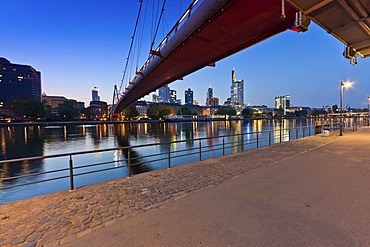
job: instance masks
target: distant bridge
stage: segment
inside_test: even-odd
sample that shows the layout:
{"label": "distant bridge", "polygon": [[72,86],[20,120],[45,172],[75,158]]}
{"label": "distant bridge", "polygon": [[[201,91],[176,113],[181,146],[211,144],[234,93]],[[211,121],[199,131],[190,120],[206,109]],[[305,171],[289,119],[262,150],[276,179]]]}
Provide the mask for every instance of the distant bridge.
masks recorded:
{"label": "distant bridge", "polygon": [[[369,7],[368,0],[325,0],[321,1],[313,0],[287,0],[287,4],[284,0],[195,0],[156,49],[151,51],[152,54],[121,94],[113,112],[119,113],[133,102],[163,86],[177,80],[206,66],[214,66],[216,62],[224,58],[288,29],[292,29],[296,31],[307,31],[309,19],[300,13],[303,12],[333,34],[348,46],[348,58],[353,59],[359,54],[364,57],[370,55],[370,31],[366,32],[365,27],[369,28]],[[341,13],[349,13],[342,18]],[[366,3],[364,8],[360,2]],[[334,11],[337,16],[331,16]],[[359,23],[352,26],[352,22]],[[348,32],[349,27],[353,32]],[[352,35],[357,35],[355,39]]]}

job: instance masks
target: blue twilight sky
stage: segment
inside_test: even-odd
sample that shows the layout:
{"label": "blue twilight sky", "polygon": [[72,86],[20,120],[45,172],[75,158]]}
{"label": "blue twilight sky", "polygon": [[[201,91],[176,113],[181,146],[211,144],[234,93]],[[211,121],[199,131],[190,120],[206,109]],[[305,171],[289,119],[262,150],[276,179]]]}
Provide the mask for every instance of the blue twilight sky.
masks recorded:
{"label": "blue twilight sky", "polygon": [[[15,63],[31,65],[42,73],[42,91],[49,95],[61,95],[88,103],[91,99],[91,88],[95,86],[100,87],[100,99],[112,103],[113,85],[120,84],[139,5],[139,0],[51,0],[0,0],[2,23],[0,37],[0,55]],[[218,62],[215,68],[209,67],[205,68],[169,85],[171,89],[177,90],[178,97],[184,102],[184,91],[189,87],[194,90],[194,98],[204,105],[207,89],[211,82],[215,96],[223,103],[230,94],[231,70],[235,65],[237,78],[245,80],[245,103],[253,105],[266,104],[272,108],[275,96],[289,94],[294,106],[322,107],[328,105],[339,104],[339,85],[341,80],[351,80],[355,82],[354,87],[344,92],[344,105],[363,108],[367,107],[367,98],[370,93],[370,59],[359,59],[359,63],[353,67],[342,55],[344,45],[312,22],[309,31],[305,33],[285,32]],[[163,24],[158,34],[157,46],[192,0],[169,0],[166,7]],[[143,11],[147,28],[144,32],[139,67],[145,62],[144,57],[148,56],[153,17],[152,12],[153,6],[157,6],[157,0],[144,0]]]}

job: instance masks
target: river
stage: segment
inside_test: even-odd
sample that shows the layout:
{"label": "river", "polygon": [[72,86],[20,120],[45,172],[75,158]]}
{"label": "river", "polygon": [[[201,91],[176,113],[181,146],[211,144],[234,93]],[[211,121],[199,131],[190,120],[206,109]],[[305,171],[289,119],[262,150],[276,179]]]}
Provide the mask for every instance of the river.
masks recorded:
{"label": "river", "polygon": [[[0,127],[0,160],[39,156],[44,156],[65,153],[105,149],[118,147],[135,146],[145,144],[164,143],[182,140],[190,140],[186,142],[171,145],[171,150],[177,150],[188,148],[197,147],[197,144],[191,141],[198,138],[264,131],[285,128],[292,128],[315,124],[314,120],[297,119],[299,120],[286,120],[280,121],[274,120],[228,121],[165,123],[161,122],[141,123],[105,124],[89,125],[79,124],[60,126]],[[113,167],[117,169],[80,176],[75,179],[75,188],[99,182],[128,176],[128,171],[121,158],[128,155],[120,150],[105,152],[100,152],[75,158],[74,162],[82,166],[94,163],[104,162],[113,158],[116,162],[111,162],[104,167]],[[57,180],[6,189],[0,189],[0,204],[21,199],[69,189],[69,178]],[[46,159],[35,162],[19,162],[0,165],[0,178],[3,178],[25,174],[34,174],[68,167],[68,156],[54,159]],[[168,148],[164,146],[151,147],[133,150],[131,155],[139,159],[149,153],[165,152]],[[152,170],[165,168],[168,161],[158,161],[135,167],[133,174]],[[5,186],[28,182],[31,183],[36,180],[53,178],[51,174],[44,174],[0,183],[1,186]],[[172,166],[195,161],[199,158],[191,155],[172,160]],[[204,155],[203,159],[211,157],[222,155],[221,151],[215,151]],[[218,138],[207,140],[210,145],[219,142]],[[238,152],[237,148],[230,148],[227,153]],[[90,172],[92,168],[83,168],[80,172]],[[68,172],[60,172],[59,176],[64,176]]]}

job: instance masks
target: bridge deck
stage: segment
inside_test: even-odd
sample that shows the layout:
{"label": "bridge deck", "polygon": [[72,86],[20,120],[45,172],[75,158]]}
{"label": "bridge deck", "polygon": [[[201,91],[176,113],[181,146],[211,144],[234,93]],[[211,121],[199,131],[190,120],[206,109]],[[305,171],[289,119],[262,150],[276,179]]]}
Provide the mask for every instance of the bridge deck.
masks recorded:
{"label": "bridge deck", "polygon": [[[171,48],[169,52],[162,52],[162,49],[157,49],[164,57],[163,59],[159,58],[150,58],[152,66],[147,65],[140,70],[140,75],[136,76],[132,83],[128,88],[115,109],[115,113],[119,113],[126,107],[136,100],[165,85],[185,76],[210,64],[218,61],[222,59],[292,27],[294,24],[296,10],[286,4],[285,13],[286,17],[283,21],[281,18],[282,10],[280,1],[272,0],[253,0],[249,1],[241,0],[230,0],[210,18],[201,23],[197,23],[197,19],[193,20],[191,18],[202,18],[195,14],[189,16],[189,20],[186,21],[181,28],[185,30],[189,28],[193,29],[178,46]],[[173,36],[179,36],[183,35],[181,29]],[[202,11],[202,5],[195,10],[196,11]],[[163,50],[168,50],[168,47],[164,47]],[[205,5],[208,1],[203,1]]]}

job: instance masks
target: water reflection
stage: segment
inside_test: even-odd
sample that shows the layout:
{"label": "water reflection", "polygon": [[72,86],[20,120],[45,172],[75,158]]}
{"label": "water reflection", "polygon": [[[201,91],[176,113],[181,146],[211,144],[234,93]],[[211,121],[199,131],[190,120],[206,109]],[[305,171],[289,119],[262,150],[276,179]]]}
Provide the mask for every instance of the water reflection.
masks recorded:
{"label": "water reflection", "polygon": [[[13,159],[25,157],[36,156],[43,156],[43,146],[42,129],[35,127],[26,127],[24,128],[20,127],[16,128],[14,127],[12,128],[0,128],[0,137],[1,143],[0,160]],[[0,177],[3,178],[11,176],[15,176],[20,174],[29,173],[35,173],[40,172],[44,169],[42,168],[43,162],[41,161],[25,161],[9,164],[7,163],[0,165]]]}
{"label": "water reflection", "polygon": [[[115,161],[119,160],[122,155],[123,154],[127,162],[130,162],[131,166],[131,170],[133,174],[137,174],[145,172],[152,170],[149,165],[145,164],[141,164],[142,162],[143,161],[138,152],[137,152],[133,149],[121,149],[123,150],[115,151],[114,158]],[[129,147],[130,145],[129,139],[130,135],[126,134],[127,132],[125,126],[130,127],[130,125],[125,125],[122,124],[118,125],[114,125],[114,134],[116,137],[117,142],[120,147]],[[133,132],[129,132],[127,133],[131,133]],[[130,156],[129,154],[130,151]]]}
{"label": "water reflection", "polygon": [[[182,164],[199,160],[199,154],[178,158],[184,154],[190,154],[189,148],[197,152],[200,142],[193,139],[208,137],[201,144],[205,151],[208,147],[210,152],[202,154],[204,158],[222,155],[222,150],[216,150],[215,145],[222,145],[223,138],[214,138],[218,136],[230,135],[234,136],[224,138],[225,143],[230,143],[226,150],[226,154],[240,151],[242,142],[244,150],[255,147],[255,144],[247,145],[248,140],[256,141],[256,132],[275,130],[275,135],[271,137],[273,142],[279,142],[280,129],[283,133],[281,138],[288,138],[284,129],[298,127],[313,123],[305,120],[253,120],[243,121],[186,122],[174,123],[157,122],[149,123],[102,124],[94,125],[72,124],[64,126],[58,126],[12,127],[0,128],[0,160],[37,156],[44,156],[56,154],[104,149],[109,148],[134,146],[146,144],[160,144],[171,143],[171,145],[162,145],[131,149],[130,158],[133,174],[168,167],[167,157],[170,149],[172,153],[171,166]],[[129,157],[128,150],[124,149],[105,153],[96,153],[90,156],[74,157],[74,165],[86,165],[101,162],[107,162],[107,166],[121,168],[103,173],[95,173],[85,177],[81,175],[76,182],[84,185],[98,181],[120,177],[127,175],[126,162]],[[41,172],[48,172],[52,170],[68,168],[68,157],[57,160],[45,160],[34,162],[22,162],[0,165],[0,178],[25,174]],[[30,196],[37,192],[39,194],[51,192],[43,183],[22,192],[23,186],[15,193],[21,198],[25,195]],[[49,174],[27,178],[36,180],[50,178]],[[0,203],[10,198],[4,191],[0,197]],[[264,140],[267,144],[269,137],[266,132]],[[180,140],[187,140],[180,143],[173,143]],[[155,157],[148,157],[148,155],[159,155]],[[83,172],[88,172],[90,168],[86,168]],[[152,162],[161,158],[165,160]],[[63,186],[59,189],[69,189]],[[17,179],[14,183],[20,183]],[[29,181],[21,180],[22,183]]]}

